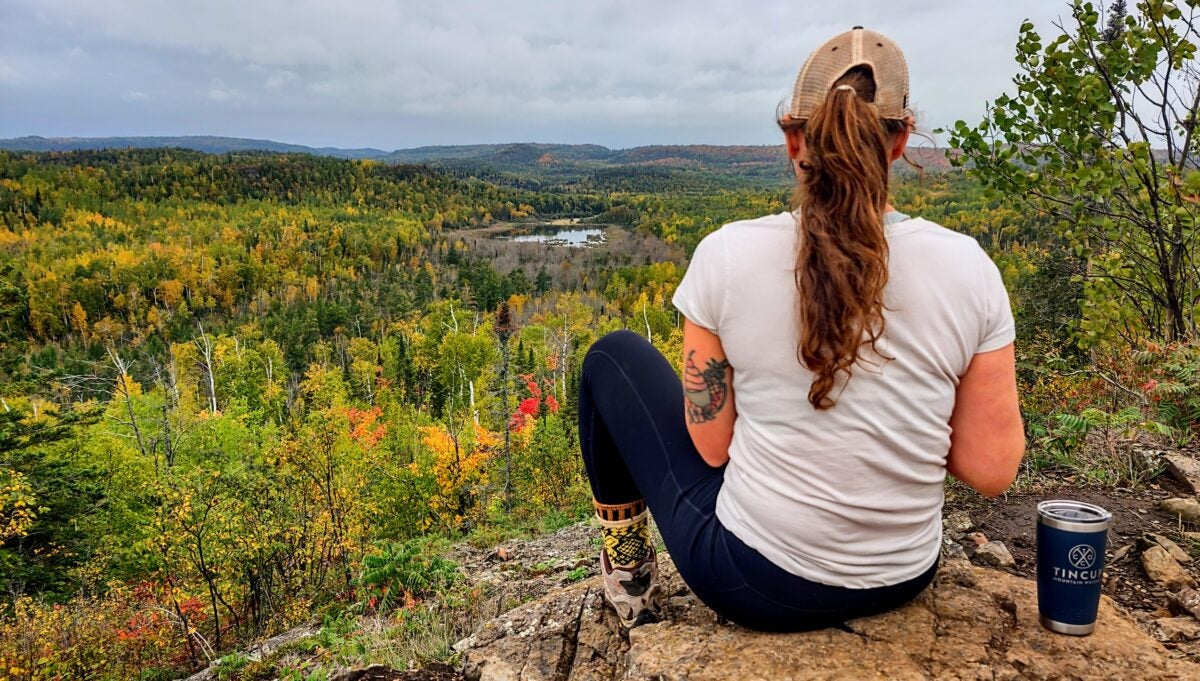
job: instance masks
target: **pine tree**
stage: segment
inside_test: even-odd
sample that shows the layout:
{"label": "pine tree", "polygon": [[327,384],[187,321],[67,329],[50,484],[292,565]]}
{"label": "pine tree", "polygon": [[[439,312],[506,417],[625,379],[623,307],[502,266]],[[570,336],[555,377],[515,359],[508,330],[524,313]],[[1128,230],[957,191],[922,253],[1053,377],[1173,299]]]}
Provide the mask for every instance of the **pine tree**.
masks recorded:
{"label": "pine tree", "polygon": [[499,388],[501,396],[501,415],[504,425],[503,450],[504,462],[504,474],[503,495],[506,508],[511,508],[511,475],[512,471],[511,448],[511,419],[509,419],[509,371],[510,359],[508,343],[516,328],[507,302],[500,302],[493,328],[500,345],[501,355],[501,364],[499,372]]}
{"label": "pine tree", "polygon": [[1111,43],[1119,39],[1124,34],[1124,20],[1127,15],[1127,7],[1126,0],[1116,0],[1109,8],[1109,15],[1107,20],[1106,27],[1102,35],[1103,42],[1107,43]]}

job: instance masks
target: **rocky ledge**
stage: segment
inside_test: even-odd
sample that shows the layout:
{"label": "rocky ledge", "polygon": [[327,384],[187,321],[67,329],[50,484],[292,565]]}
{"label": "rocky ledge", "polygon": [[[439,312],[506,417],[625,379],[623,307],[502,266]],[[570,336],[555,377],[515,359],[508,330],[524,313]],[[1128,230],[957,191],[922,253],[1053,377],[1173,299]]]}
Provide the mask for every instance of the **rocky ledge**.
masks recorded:
{"label": "rocky ledge", "polygon": [[957,560],[945,562],[934,584],[914,602],[894,612],[848,622],[845,628],[794,634],[768,634],[750,631],[719,620],[713,612],[695,600],[666,558],[661,566],[669,599],[666,621],[622,633],[614,614],[605,606],[598,577],[556,591],[494,619],[454,647],[461,653],[467,681],[551,681],[788,679],[1054,679],[1200,679],[1200,665],[1174,657],[1133,622],[1106,596],[1102,600],[1096,634],[1079,638],[1057,635],[1042,628],[1038,621],[1035,584],[1030,580]]}

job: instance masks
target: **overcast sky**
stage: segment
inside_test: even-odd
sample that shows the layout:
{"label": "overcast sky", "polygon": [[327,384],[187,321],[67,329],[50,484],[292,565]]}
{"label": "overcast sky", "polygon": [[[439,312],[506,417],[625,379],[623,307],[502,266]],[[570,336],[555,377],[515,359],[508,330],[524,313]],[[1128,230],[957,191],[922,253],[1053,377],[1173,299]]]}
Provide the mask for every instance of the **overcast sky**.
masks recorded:
{"label": "overcast sky", "polygon": [[685,3],[650,0],[0,0],[0,137],[206,134],[261,138],[317,146],[397,148],[427,145],[526,141],[592,143],[621,148],[645,144],[775,144],[779,136],[772,119],[808,53],[826,39],[859,23],[882,32],[897,41],[909,59],[913,104],[925,128],[980,118],[986,101],[1011,88],[1016,31],[1025,17],[1052,34],[1051,20],[1066,13],[1066,0],[691,0]]}

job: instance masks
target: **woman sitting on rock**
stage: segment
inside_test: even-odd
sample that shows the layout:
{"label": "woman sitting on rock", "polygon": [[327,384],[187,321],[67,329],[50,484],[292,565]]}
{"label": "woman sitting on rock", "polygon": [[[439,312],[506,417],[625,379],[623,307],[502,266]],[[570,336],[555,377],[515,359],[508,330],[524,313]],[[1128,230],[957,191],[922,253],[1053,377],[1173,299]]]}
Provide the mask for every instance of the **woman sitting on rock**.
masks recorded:
{"label": "woman sitting on rock", "polygon": [[810,56],[798,76],[789,110],[779,120],[797,176],[796,210],[726,225],[702,240],[672,301],[684,316],[683,386],[665,358],[639,336],[623,330],[596,341],[583,362],[579,408],[581,446],[604,539],[601,564],[608,599],[627,627],[654,620],[660,612],[656,559],[647,520],[651,512],[679,573],[699,598],[719,614],[752,629],[783,631],[819,628],[898,607],[922,592],[937,571],[946,472],[987,496],[1000,494],[1013,480],[1025,446],[1015,383],[1012,314],[998,270],[974,239],[895,211],[889,203],[889,166],[903,155],[914,119],[908,108],[908,68],[897,46],[881,34],[858,27],[829,41]]}

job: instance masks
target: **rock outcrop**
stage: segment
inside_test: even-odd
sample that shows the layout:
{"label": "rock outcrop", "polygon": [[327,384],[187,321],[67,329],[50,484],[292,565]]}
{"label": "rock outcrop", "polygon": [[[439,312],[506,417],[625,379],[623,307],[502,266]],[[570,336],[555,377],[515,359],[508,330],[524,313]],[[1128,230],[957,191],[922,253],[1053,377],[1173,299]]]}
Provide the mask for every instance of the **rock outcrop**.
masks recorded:
{"label": "rock outcrop", "polygon": [[933,586],[912,603],[894,612],[848,622],[845,628],[793,634],[769,634],[750,631],[722,621],[692,596],[666,559],[661,567],[669,599],[666,621],[622,633],[613,613],[605,606],[598,577],[553,592],[490,621],[458,645],[467,681],[564,681],[768,679],[1035,679],[1200,679],[1200,665],[1171,657],[1169,652],[1125,616],[1111,600],[1103,598],[1096,632],[1089,637],[1067,637],[1044,630],[1038,622],[1035,583],[1017,576],[956,561],[945,562]]}

